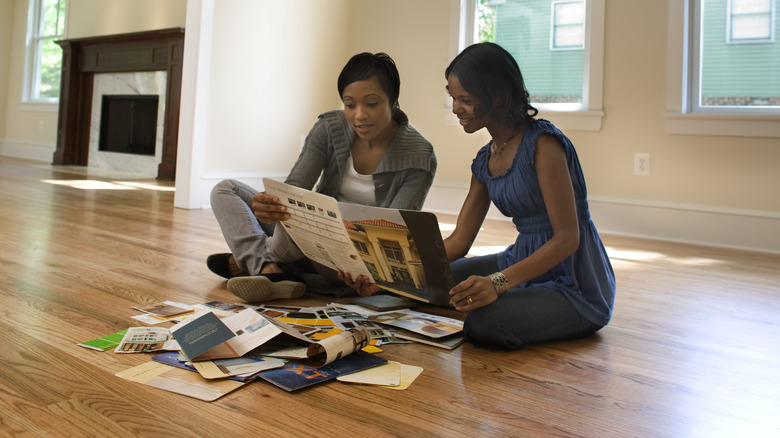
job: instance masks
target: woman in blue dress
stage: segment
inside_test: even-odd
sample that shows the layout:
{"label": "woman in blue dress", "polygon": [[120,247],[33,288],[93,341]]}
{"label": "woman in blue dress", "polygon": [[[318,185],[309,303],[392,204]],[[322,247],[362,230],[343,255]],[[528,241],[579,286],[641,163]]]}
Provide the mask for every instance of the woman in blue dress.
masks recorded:
{"label": "woman in blue dress", "polygon": [[[444,242],[457,285],[450,291],[451,303],[459,310],[467,312],[463,329],[472,343],[518,349],[530,343],[568,339],[590,335],[605,326],[610,321],[615,294],[614,274],[606,252],[589,214],[585,182],[575,149],[569,139],[549,121],[535,118],[537,111],[530,103],[520,69],[511,54],[495,43],[479,43],[467,48],[455,58],[446,70],[447,88],[453,103],[453,110],[465,132],[474,133],[485,127],[493,139],[479,150],[471,166],[472,177],[469,191],[459,214],[455,230]],[[491,202],[505,215],[511,217],[518,233],[515,243],[499,254],[465,258],[486,216]]]}

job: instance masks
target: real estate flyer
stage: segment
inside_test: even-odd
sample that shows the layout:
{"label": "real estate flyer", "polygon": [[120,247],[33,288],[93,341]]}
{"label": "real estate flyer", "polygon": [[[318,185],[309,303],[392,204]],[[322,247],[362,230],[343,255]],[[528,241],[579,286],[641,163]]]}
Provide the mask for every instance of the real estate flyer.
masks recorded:
{"label": "real estate flyer", "polygon": [[449,300],[448,292],[454,284],[436,216],[428,212],[382,208],[339,202],[328,196],[282,183],[268,178],[263,178],[265,192],[279,198],[281,203],[287,207],[292,218],[280,223],[306,257],[332,269],[350,273],[354,278],[362,274],[371,277],[378,286],[391,292],[431,304],[446,305]]}

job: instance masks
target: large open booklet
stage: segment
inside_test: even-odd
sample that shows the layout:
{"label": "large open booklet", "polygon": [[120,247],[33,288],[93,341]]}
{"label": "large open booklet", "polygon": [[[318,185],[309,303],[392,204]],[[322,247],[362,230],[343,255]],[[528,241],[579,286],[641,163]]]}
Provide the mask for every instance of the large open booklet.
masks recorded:
{"label": "large open booklet", "polygon": [[382,208],[339,202],[328,196],[282,183],[265,177],[263,181],[267,193],[278,197],[291,215],[290,219],[280,223],[306,257],[332,269],[350,273],[354,279],[361,274],[372,278],[378,286],[391,292],[431,304],[446,305],[449,301],[449,291],[454,284],[436,216],[428,212]]}
{"label": "large open booklet", "polygon": [[284,346],[289,353],[283,357],[293,358],[300,362],[313,367],[321,367],[364,348],[370,340],[370,335],[365,328],[358,328],[340,333],[316,342],[303,335],[291,326],[248,308],[223,319],[218,318],[211,310],[203,310],[173,326],[170,331],[177,341],[181,351],[190,361],[198,361],[243,357],[253,350],[268,345],[273,341],[277,348],[270,350],[270,356]]}

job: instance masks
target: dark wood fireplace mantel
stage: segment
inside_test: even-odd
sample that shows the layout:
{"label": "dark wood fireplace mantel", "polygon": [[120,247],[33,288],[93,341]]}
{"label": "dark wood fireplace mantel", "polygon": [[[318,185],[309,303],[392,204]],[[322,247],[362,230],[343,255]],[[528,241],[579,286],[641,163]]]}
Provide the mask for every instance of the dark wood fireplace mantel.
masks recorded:
{"label": "dark wood fireplace mantel", "polygon": [[56,41],[63,49],[61,87],[58,120],[57,144],[52,164],[88,166],[88,160],[94,77],[95,73],[108,73],[154,71],[167,71],[167,77],[162,159],[158,169],[158,179],[171,180],[175,179],[184,37],[184,28],[173,28],[161,30]]}

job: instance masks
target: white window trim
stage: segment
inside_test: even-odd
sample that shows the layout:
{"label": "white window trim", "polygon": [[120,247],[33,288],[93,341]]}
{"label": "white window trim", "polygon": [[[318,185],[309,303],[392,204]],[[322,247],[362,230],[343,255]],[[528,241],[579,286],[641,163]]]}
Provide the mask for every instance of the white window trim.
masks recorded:
{"label": "white window trim", "polygon": [[[550,120],[560,128],[565,130],[600,131],[604,115],[603,104],[604,37],[605,19],[605,0],[586,0],[586,17],[584,74],[583,81],[587,84],[582,95],[584,104],[569,108],[560,106],[536,104],[540,117]],[[451,0],[450,17],[450,60],[454,58],[461,50],[474,41],[474,20],[465,17],[473,17],[476,6],[476,0]],[[451,111],[451,102],[447,99],[446,112]],[[462,30],[460,24],[463,19],[465,25]]]}
{"label": "white window trim", "polygon": [[780,115],[770,114],[726,113],[692,113],[687,99],[689,94],[687,87],[691,86],[691,75],[687,63],[689,55],[688,34],[691,29],[690,0],[668,0],[667,70],[667,79],[665,123],[666,132],[670,134],[728,136],[763,137],[780,137]]}

